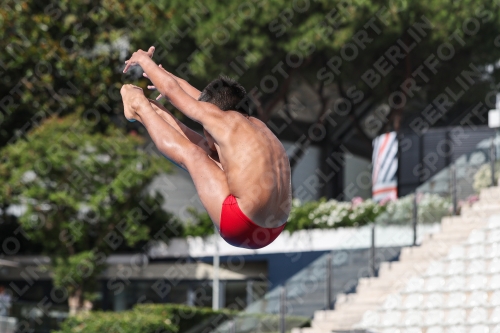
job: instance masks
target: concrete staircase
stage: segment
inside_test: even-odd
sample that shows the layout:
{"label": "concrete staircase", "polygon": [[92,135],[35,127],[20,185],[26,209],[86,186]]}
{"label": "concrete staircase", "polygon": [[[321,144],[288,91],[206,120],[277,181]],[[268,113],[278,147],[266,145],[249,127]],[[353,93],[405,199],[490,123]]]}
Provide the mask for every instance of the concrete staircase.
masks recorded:
{"label": "concrete staircase", "polygon": [[400,260],[395,262],[385,262],[381,264],[378,278],[361,278],[355,293],[338,297],[335,306],[335,310],[324,310],[315,312],[310,328],[294,328],[291,333],[322,333],[338,331],[354,330],[367,311],[380,308],[389,295],[403,290],[411,278],[421,275],[426,272],[430,263],[446,258],[451,248],[474,237],[474,230],[487,226],[489,216],[500,214],[500,187],[494,187],[481,190],[479,201],[471,206],[463,207],[460,216],[446,217],[442,219],[440,232],[429,235],[423,240],[421,246],[403,248],[400,256]]}

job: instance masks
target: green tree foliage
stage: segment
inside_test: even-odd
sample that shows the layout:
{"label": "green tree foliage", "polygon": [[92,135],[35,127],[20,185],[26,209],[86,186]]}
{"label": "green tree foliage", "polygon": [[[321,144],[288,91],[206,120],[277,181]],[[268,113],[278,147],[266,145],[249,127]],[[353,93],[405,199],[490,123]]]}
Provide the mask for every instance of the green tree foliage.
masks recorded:
{"label": "green tree foliage", "polygon": [[84,120],[79,113],[62,118],[51,117],[26,137],[1,149],[0,174],[0,202],[3,206],[16,204],[23,209],[19,222],[27,238],[36,243],[43,244],[43,252],[52,258],[55,285],[66,289],[69,295],[78,299],[78,308],[85,297],[84,293],[94,291],[95,278],[105,266],[106,255],[118,249],[135,245],[150,238],[152,231],[169,222],[169,217],[160,209],[161,197],[148,195],[145,188],[157,174],[169,170],[169,165],[163,158],[139,148],[144,142],[138,135],[123,135],[122,130],[110,125],[104,133],[96,132],[94,124]]}
{"label": "green tree foliage", "polygon": [[214,225],[207,212],[201,212],[197,211],[193,206],[187,209],[189,214],[192,217],[184,227],[183,233],[185,237],[192,236],[194,237],[199,236],[204,237],[210,235],[214,233]]}
{"label": "green tree foliage", "polygon": [[[498,66],[493,66],[499,57],[498,37],[500,33],[500,19],[498,6],[492,1],[410,0],[391,0],[377,1],[361,0],[311,1],[293,2],[289,1],[205,2],[191,1],[155,1],[166,17],[153,25],[145,26],[143,30],[149,32],[142,41],[145,46],[152,44],[157,46],[155,58],[175,74],[203,83],[222,73],[238,78],[263,106],[256,111],[261,119],[268,119],[279,103],[288,101],[291,92],[308,85],[318,96],[313,100],[301,101],[311,114],[327,115],[329,108],[334,109],[335,101],[346,100],[336,118],[338,124],[348,122],[362,132],[358,116],[360,107],[370,111],[382,103],[390,106],[389,118],[382,115],[374,129],[380,131],[408,127],[411,120],[421,115],[421,111],[443,93],[447,94],[449,102],[426,122],[430,127],[449,124],[475,102],[484,101],[491,84],[498,79]],[[456,79],[464,71],[477,72],[462,85]],[[446,87],[452,90],[459,99],[445,92]],[[294,128],[298,135],[303,134],[303,129]],[[411,82],[416,88],[407,90]],[[476,117],[475,123],[484,121]],[[321,115],[318,121],[325,122]]]}
{"label": "green tree foliage", "polygon": [[[392,101],[389,126],[375,128],[381,130],[404,126],[448,87],[455,92],[462,88],[455,78],[464,70],[471,70],[471,65],[486,75],[467,83],[467,91],[458,101],[446,106],[428,125],[448,124],[474,102],[484,100],[486,88],[499,74],[495,64],[500,54],[497,38],[500,34],[499,11],[494,1],[406,0],[265,1],[227,2],[188,0],[157,0],[149,2],[134,0],[123,3],[117,0],[74,2],[68,0],[41,2],[22,0],[6,0],[0,7],[0,48],[5,51],[0,54],[0,119],[2,126],[0,146],[9,141],[16,130],[32,128],[48,114],[81,111],[92,117],[96,113],[113,113],[120,108],[118,91],[123,78],[120,69],[127,54],[138,48],[157,47],[155,59],[175,74],[185,77],[201,88],[211,79],[222,73],[238,78],[261,104],[257,109],[258,116],[265,121],[281,102],[287,102],[292,91],[307,85],[318,98],[301,101],[310,113],[326,115],[333,102],[342,98],[348,100],[346,112],[336,118],[338,124],[348,122],[362,133],[355,111],[362,105],[374,106]],[[400,86],[413,78],[418,87],[407,94]],[[437,62],[434,70],[425,69],[424,76],[412,75],[427,63]],[[372,70],[380,77],[380,82],[371,86],[375,79],[363,80],[363,75]],[[304,130],[292,124],[291,128],[300,135]],[[402,90],[404,96],[398,94],[391,100],[391,93]],[[387,56],[388,52],[396,55],[393,61]],[[407,122],[401,120],[404,111]],[[406,100],[400,104],[398,96]]]}
{"label": "green tree foliage", "polygon": [[[68,0],[50,1],[5,0],[0,6],[0,47],[3,51],[0,55],[0,146],[13,141],[41,123],[43,119],[51,116],[77,112],[85,118],[96,118],[103,114],[121,114],[121,98],[119,92],[123,75],[120,71],[128,51],[128,42],[135,28],[134,23],[144,19],[141,13],[143,1],[127,1],[126,4],[116,0],[104,1],[96,0],[77,2]],[[109,122],[100,121],[99,130],[104,130]]]}

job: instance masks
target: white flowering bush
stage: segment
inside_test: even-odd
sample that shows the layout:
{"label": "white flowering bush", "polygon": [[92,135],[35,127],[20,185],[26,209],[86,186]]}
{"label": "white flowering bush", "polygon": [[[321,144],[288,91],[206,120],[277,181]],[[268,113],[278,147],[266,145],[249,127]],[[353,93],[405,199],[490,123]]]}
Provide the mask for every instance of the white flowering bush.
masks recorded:
{"label": "white flowering bush", "polygon": [[[448,198],[444,198],[436,194],[419,194],[417,198],[417,203],[418,207],[417,214],[419,223],[428,223],[439,222],[443,216],[450,215],[452,208],[451,200]],[[408,195],[397,200],[388,202],[385,210],[376,220],[377,223],[386,224],[407,224],[411,222],[413,218],[413,195]]]}
{"label": "white flowering bush", "polygon": [[303,229],[324,228],[333,228],[349,226],[358,226],[373,222],[378,215],[383,212],[385,208],[371,200],[364,200],[360,198],[356,198],[351,202],[342,202],[331,199],[327,201],[324,198],[319,201],[302,203],[296,199],[292,203],[292,210],[288,222],[287,230],[292,231]]}
{"label": "white flowering bush", "polygon": [[[489,187],[491,184],[491,167],[490,162],[482,165],[474,175],[474,181],[473,185],[475,192],[479,193],[481,189]],[[495,162],[495,183],[497,183],[500,176],[500,161]]]}
{"label": "white flowering bush", "polygon": [[351,206],[351,202],[340,202],[333,199],[322,203],[315,209],[309,213],[309,218],[312,222],[312,223],[318,227],[333,227],[343,223],[344,225],[349,219]]}
{"label": "white flowering bush", "polygon": [[[287,230],[291,232],[298,230],[319,228],[324,229],[364,225],[371,222],[375,222],[381,224],[410,224],[413,218],[413,195],[408,195],[397,200],[388,202],[384,204],[377,203],[370,199],[366,200],[359,198],[355,198],[350,202],[341,202],[332,199],[328,201],[324,199],[317,201],[306,202],[302,203],[299,199],[294,199],[292,203],[292,207],[287,226]],[[439,222],[443,216],[451,215],[451,202],[449,198],[444,198],[435,194],[419,194],[417,198],[418,210],[418,223],[428,223]]]}
{"label": "white flowering bush", "polygon": [[450,215],[452,211],[452,206],[451,199],[442,197],[436,194],[424,194],[417,198],[418,206],[418,223],[432,223],[441,221],[442,217]]}
{"label": "white flowering bush", "polygon": [[325,200],[305,202],[303,203],[298,199],[293,199],[292,202],[291,212],[290,212],[286,229],[291,232],[304,229],[308,229],[315,228],[310,217],[311,212],[315,210],[321,203],[325,202]]}
{"label": "white flowering bush", "polygon": [[407,223],[412,220],[413,208],[413,196],[406,196],[396,200],[387,202],[385,205],[385,210],[376,220],[377,223],[390,224],[400,224]]}

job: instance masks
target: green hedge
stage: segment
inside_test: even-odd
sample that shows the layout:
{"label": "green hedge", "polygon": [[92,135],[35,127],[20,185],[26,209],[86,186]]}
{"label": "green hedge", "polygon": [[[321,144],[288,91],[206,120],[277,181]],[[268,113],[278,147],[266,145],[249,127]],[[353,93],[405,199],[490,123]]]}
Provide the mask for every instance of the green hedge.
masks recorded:
{"label": "green hedge", "polygon": [[119,312],[114,312],[94,311],[87,314],[83,314],[68,318],[62,323],[59,331],[54,331],[54,333],[157,333],[177,333],[186,332],[201,323],[208,325],[212,323],[215,327],[237,312],[226,310],[214,311],[208,308],[201,308],[172,304],[141,304],[135,306],[132,310]]}
{"label": "green hedge", "polygon": [[137,305],[132,311],[137,312],[145,312],[157,315],[163,318],[168,317],[170,318],[172,324],[178,328],[178,332],[185,332],[201,323],[208,325],[213,324],[210,326],[216,327],[221,323],[236,314],[237,312],[224,309],[223,310],[215,311],[209,308],[192,307],[190,306],[174,304],[145,304],[141,305]]}

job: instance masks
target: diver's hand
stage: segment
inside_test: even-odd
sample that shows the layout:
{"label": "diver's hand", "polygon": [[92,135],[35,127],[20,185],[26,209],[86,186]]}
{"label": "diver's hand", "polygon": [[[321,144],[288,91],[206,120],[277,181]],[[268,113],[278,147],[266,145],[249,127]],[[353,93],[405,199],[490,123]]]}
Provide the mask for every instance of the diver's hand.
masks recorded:
{"label": "diver's hand", "polygon": [[148,50],[147,52],[140,49],[132,54],[132,55],[129,60],[125,61],[126,66],[125,67],[122,73],[126,73],[131,66],[140,65],[143,61],[147,60],[151,60],[152,57],[155,49],[152,45]]}

